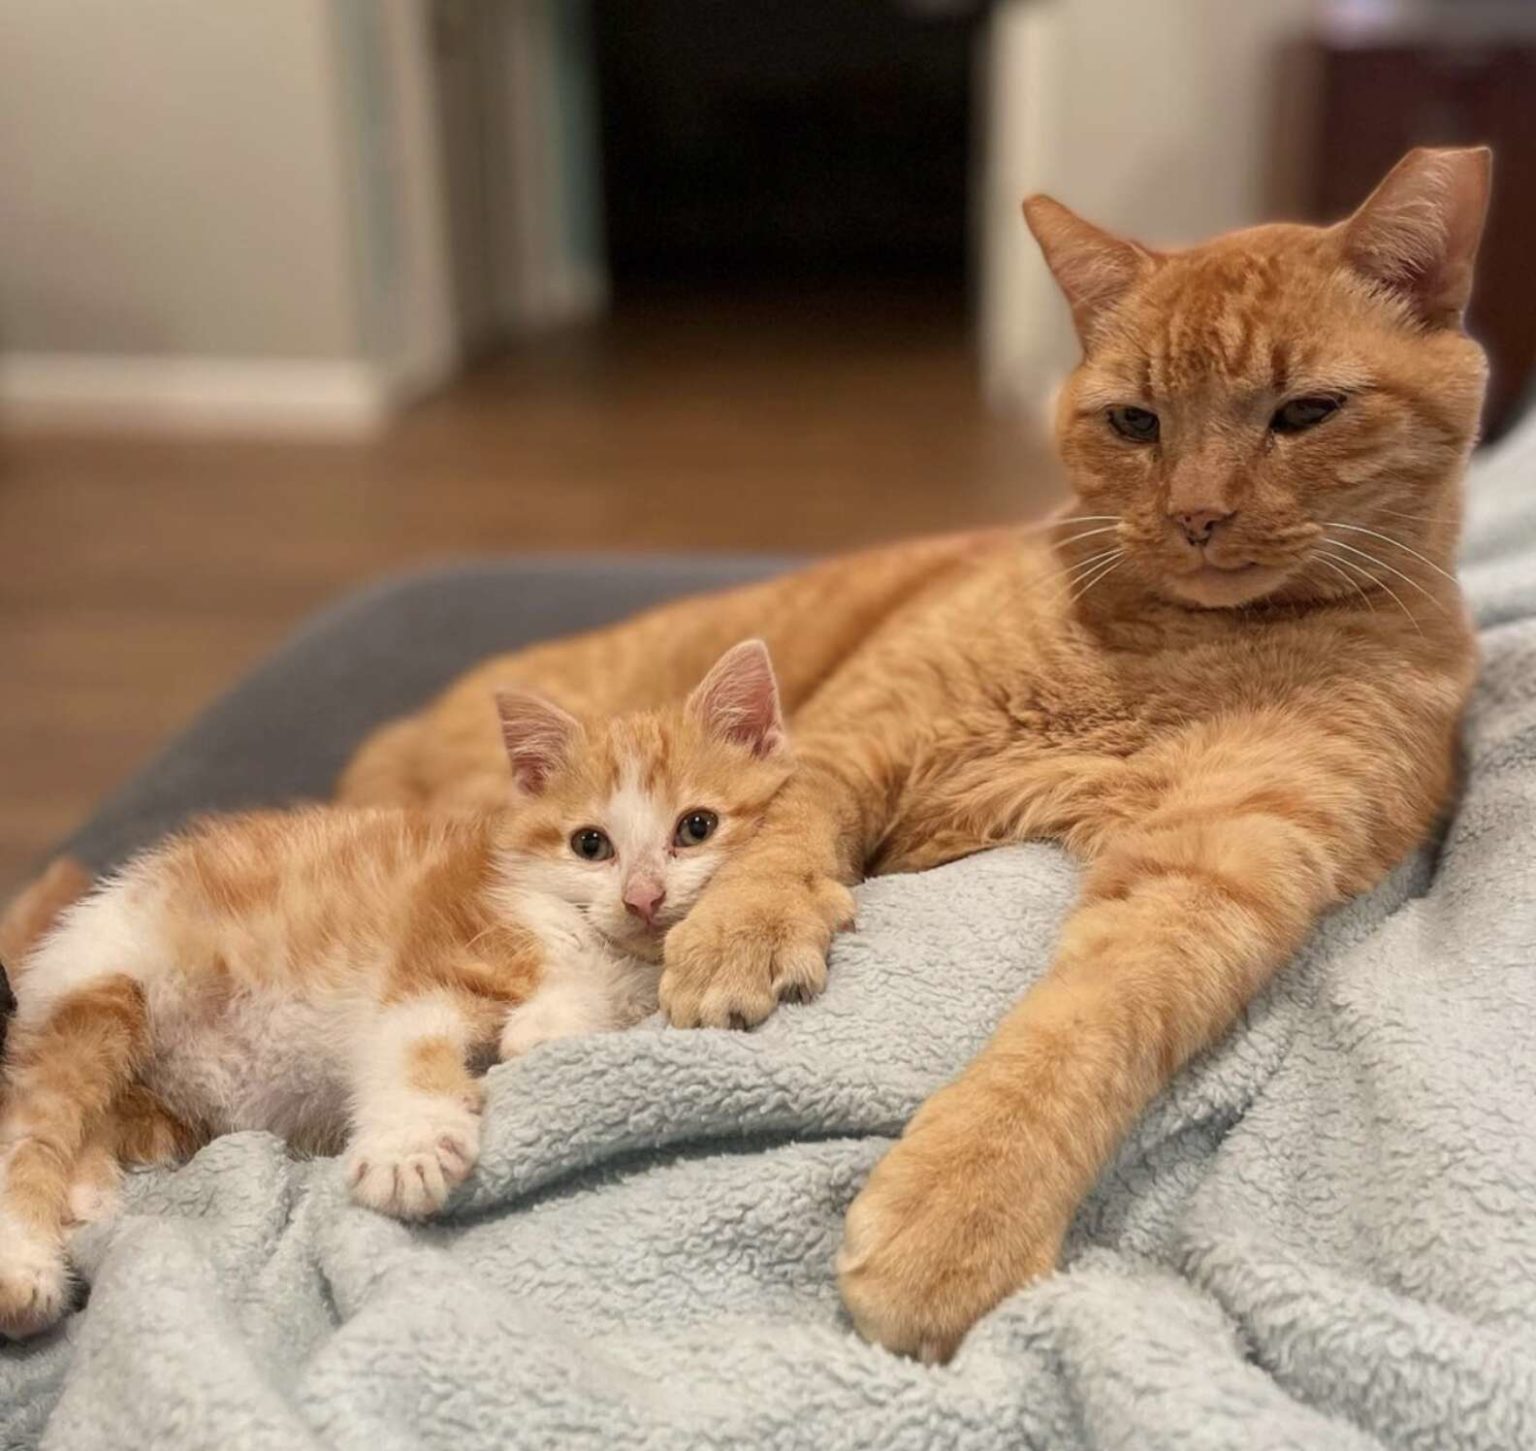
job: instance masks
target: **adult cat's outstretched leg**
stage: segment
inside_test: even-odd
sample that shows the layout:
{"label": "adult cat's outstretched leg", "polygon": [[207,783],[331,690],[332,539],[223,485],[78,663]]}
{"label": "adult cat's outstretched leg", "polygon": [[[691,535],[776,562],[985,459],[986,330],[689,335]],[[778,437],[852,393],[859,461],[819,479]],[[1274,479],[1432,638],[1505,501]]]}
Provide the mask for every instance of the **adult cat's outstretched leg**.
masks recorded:
{"label": "adult cat's outstretched leg", "polygon": [[[1242,1008],[1297,949],[1320,912],[1377,881],[1428,827],[1431,804],[1444,796],[1447,750],[1438,750],[1410,763],[1345,734],[1312,727],[1305,742],[1285,742],[1285,718],[1278,713],[1206,728],[1149,755],[1126,784],[1143,808],[1106,829],[1093,855],[1079,906],[1067,921],[1051,970],[1008,1015],[989,1044],[957,1080],[925,1103],[850,1207],[839,1270],[842,1295],[860,1332],[890,1348],[927,1359],[947,1359],[976,1320],[1009,1294],[1053,1268],[1075,1209],[1137,1115],[1180,1066],[1226,1031]],[[1421,778],[1405,791],[1411,765]]]}
{"label": "adult cat's outstretched leg", "polygon": [[470,1074],[466,1062],[475,1037],[473,1006],[447,991],[400,1000],[378,1010],[354,1047],[352,1098],[353,1129],[344,1160],[347,1183],[356,1202],[405,1219],[423,1218],[441,1209],[451,1190],[468,1176],[479,1156],[482,1087]]}

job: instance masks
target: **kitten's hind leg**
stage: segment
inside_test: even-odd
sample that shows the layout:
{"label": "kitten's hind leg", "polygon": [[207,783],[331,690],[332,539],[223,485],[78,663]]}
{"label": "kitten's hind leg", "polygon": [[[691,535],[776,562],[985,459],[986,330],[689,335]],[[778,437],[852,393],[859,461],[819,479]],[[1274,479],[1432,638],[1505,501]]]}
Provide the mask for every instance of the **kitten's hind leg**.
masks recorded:
{"label": "kitten's hind leg", "polygon": [[66,1309],[69,1281],[63,1245],[78,1161],[89,1133],[133,1074],[148,1041],[144,996],[136,981],[114,974],[60,994],[35,1021],[27,1020],[14,1034],[6,1076],[4,1113],[0,1123],[0,1333],[18,1339],[49,1327]]}
{"label": "kitten's hind leg", "polygon": [[148,1166],[182,1162],[189,1158],[210,1137],[206,1131],[175,1116],[155,1094],[140,1081],[128,1085],[113,1103],[104,1129],[112,1154],[123,1165]]}
{"label": "kitten's hind leg", "polygon": [[381,1006],[354,1048],[352,1135],[344,1160],[348,1185],[356,1202],[404,1218],[422,1218],[440,1210],[451,1189],[467,1177],[479,1156],[481,1085],[468,1072],[467,1059],[475,1038],[475,1006],[446,991]]}

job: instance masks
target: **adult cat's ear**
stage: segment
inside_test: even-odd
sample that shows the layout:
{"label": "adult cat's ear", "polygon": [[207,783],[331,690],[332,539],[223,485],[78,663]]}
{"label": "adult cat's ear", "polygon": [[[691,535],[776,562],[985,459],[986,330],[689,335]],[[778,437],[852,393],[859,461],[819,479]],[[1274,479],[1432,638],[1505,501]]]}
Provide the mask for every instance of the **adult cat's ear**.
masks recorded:
{"label": "adult cat's ear", "polygon": [[503,736],[516,789],[530,795],[540,795],[553,774],[565,764],[582,731],[581,723],[554,703],[534,693],[513,689],[497,691],[496,698]]}
{"label": "adult cat's ear", "polygon": [[1407,154],[1341,229],[1345,258],[1356,271],[1406,298],[1422,322],[1435,327],[1458,326],[1471,291],[1475,259],[1484,224],[1490,186],[1491,152],[1487,147],[1468,148],[1417,148]]}
{"label": "adult cat's ear", "polygon": [[785,747],[787,740],[781,712],[778,688],[767,646],[758,638],[734,646],[723,655],[689,697],[687,707],[716,737],[748,746],[756,756],[765,757]]}
{"label": "adult cat's ear", "polygon": [[1023,202],[1024,217],[1071,309],[1077,333],[1086,348],[1100,319],[1122,299],[1126,292],[1156,264],[1152,254],[1135,243],[1120,239],[1087,221],[1047,195],[1037,194]]}

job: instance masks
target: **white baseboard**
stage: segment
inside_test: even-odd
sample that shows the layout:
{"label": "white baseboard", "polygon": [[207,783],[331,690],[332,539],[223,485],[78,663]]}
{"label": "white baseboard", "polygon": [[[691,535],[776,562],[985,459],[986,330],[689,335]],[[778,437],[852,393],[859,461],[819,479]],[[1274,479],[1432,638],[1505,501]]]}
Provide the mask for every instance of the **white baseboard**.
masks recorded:
{"label": "white baseboard", "polygon": [[17,353],[0,356],[0,422],[24,426],[352,434],[373,432],[387,419],[398,400],[403,380],[384,369],[360,361],[256,360]]}

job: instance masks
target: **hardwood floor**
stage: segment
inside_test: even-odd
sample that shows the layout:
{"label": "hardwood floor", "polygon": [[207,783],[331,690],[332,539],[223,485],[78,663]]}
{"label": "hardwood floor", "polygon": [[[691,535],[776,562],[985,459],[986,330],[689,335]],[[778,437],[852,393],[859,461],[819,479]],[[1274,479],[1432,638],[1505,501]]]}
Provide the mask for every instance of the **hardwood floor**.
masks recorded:
{"label": "hardwood floor", "polygon": [[590,335],[530,345],[478,367],[445,393],[411,410],[376,438],[354,442],[121,435],[86,437],[13,432],[0,441],[0,887],[2,894],[112,786],[324,599],[380,573],[469,554],[573,550],[833,550],[897,536],[1024,516],[1041,510],[1060,493],[1056,469],[1023,424],[988,414],[977,395],[964,327],[950,310],[889,297],[872,301],[649,305]]}

